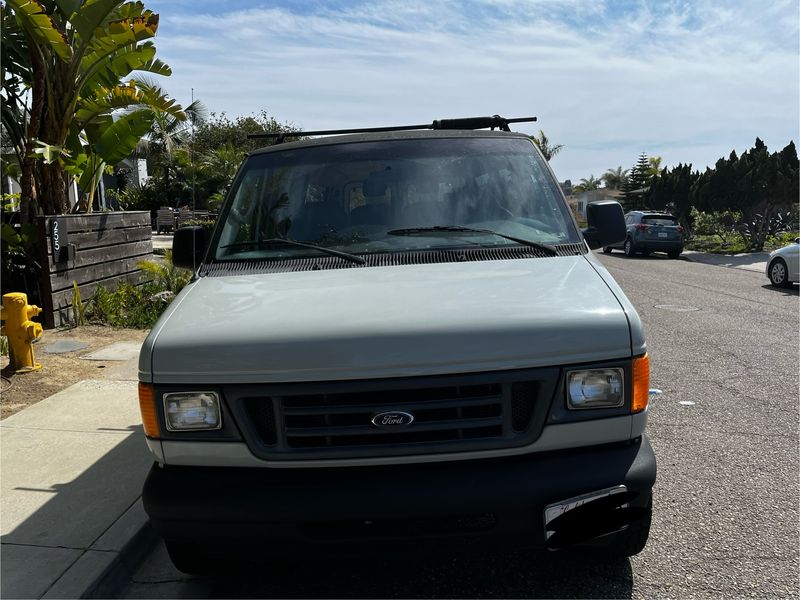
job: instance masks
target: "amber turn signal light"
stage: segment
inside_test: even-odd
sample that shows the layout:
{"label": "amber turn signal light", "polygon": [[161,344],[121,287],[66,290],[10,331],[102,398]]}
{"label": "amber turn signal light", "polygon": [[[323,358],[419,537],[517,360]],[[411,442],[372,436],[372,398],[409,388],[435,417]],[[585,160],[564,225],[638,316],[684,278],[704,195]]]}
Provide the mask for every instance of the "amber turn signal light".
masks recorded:
{"label": "amber turn signal light", "polygon": [[649,355],[645,354],[644,355],[633,359],[633,367],[632,371],[633,389],[632,412],[637,413],[646,409],[648,405],[649,399],[650,372],[649,359]]}
{"label": "amber turn signal light", "polygon": [[143,383],[139,383],[138,388],[139,403],[143,426],[144,426],[144,432],[147,437],[156,438],[160,437],[160,433],[159,429],[155,403],[154,393],[152,385]]}

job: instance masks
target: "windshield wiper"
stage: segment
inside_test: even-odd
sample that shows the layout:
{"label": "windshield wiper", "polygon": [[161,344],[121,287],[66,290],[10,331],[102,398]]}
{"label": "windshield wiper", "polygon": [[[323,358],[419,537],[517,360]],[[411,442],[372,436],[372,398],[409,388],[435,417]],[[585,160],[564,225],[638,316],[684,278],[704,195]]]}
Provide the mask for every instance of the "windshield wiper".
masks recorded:
{"label": "windshield wiper", "polygon": [[312,249],[356,263],[361,264],[366,264],[365,259],[356,255],[307,242],[302,242],[286,238],[270,238],[240,242],[220,246],[220,249],[246,247],[254,246],[258,248],[266,246],[281,246],[279,245],[302,247]]}
{"label": "windshield wiper", "polygon": [[558,256],[558,251],[551,245],[547,244],[510,236],[493,230],[454,225],[444,226],[420,227],[397,229],[389,230],[387,234],[400,236],[433,233],[473,233],[488,234],[496,236],[534,248],[546,251],[552,256]]}

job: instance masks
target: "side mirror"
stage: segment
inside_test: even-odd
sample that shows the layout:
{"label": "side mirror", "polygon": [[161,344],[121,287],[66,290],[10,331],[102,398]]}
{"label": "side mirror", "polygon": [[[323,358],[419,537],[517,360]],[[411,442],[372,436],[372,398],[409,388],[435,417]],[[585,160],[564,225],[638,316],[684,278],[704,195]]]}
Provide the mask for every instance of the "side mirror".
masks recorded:
{"label": "side mirror", "polygon": [[587,204],[587,217],[588,227],[582,231],[584,237],[590,248],[595,249],[623,241],[627,234],[627,230],[621,205],[615,201],[608,200]]}
{"label": "side mirror", "polygon": [[206,232],[204,228],[200,226],[191,226],[177,229],[174,234],[173,245],[172,261],[175,266],[190,269],[194,271],[201,263],[205,254],[207,245]]}

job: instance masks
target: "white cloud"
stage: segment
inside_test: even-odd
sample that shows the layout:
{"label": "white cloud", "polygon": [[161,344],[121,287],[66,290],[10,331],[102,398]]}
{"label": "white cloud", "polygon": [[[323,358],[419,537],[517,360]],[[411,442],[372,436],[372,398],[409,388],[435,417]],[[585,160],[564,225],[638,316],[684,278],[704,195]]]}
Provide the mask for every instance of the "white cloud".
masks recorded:
{"label": "white cloud", "polygon": [[680,2],[641,4],[625,11],[596,2],[499,0],[431,2],[386,0],[338,9],[327,4],[311,13],[277,7],[253,8],[213,15],[171,2],[148,2],[162,16],[158,40],[159,56],[172,66],[174,75],[164,84],[173,95],[187,102],[190,88],[214,111],[248,115],[264,108],[277,118],[308,128],[333,128],[426,122],[438,118],[483,114],[538,115],[541,123],[520,128],[529,133],[540,127],[565,150],[552,163],[558,176],[575,180],[617,165],[630,166],[640,151],[662,156],[666,165],[689,162],[701,168],[734,149],[745,150],[758,135],[775,149],[798,137],[800,93],[798,47],[798,8],[795,2],[747,3]]}

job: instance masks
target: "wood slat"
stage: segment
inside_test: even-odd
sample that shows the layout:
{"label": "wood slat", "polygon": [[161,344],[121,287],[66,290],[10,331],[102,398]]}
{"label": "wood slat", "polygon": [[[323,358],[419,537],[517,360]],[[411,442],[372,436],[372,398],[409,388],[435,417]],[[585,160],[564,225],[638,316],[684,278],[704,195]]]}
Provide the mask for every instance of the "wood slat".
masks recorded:
{"label": "wood slat", "polygon": [[[121,229],[99,230],[91,232],[77,233],[68,233],[68,242],[76,245],[77,251],[79,253],[85,250],[112,245],[152,239],[152,232],[149,226],[145,227],[140,227]],[[52,248],[48,238],[47,248],[48,254],[52,254]]]}
{"label": "wood slat", "polygon": [[62,218],[67,220],[67,233],[93,231],[104,229],[115,229],[132,227],[151,226],[150,211],[133,211],[131,212],[108,212],[92,214],[68,215],[63,215],[43,217],[48,235],[50,231],[50,220],[57,218]]}
{"label": "wood slat", "polygon": [[67,288],[71,288],[74,280],[79,286],[96,280],[107,279],[114,276],[132,272],[138,270],[137,263],[150,257],[147,253],[139,256],[131,256],[111,262],[101,263],[51,274],[50,279],[50,288],[53,293]]}
{"label": "wood slat", "polygon": [[115,261],[133,256],[151,255],[153,249],[151,240],[150,240],[101,247],[88,250],[80,250],[76,252],[76,256],[74,262],[53,263],[53,256],[49,256],[50,273],[54,273],[73,270],[78,268],[101,263]]}

